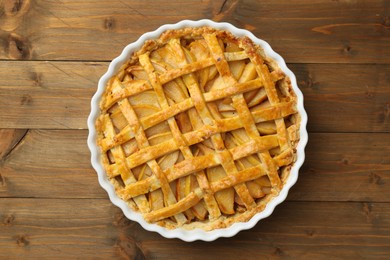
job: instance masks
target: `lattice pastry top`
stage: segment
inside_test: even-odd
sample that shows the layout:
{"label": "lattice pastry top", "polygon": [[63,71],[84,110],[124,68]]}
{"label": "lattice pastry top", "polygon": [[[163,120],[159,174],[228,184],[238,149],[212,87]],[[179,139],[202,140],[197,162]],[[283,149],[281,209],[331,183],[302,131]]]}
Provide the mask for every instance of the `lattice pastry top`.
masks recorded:
{"label": "lattice pastry top", "polygon": [[119,197],[126,201],[132,209],[141,213],[147,222],[156,223],[170,229],[180,227],[187,229],[200,228],[207,230],[226,227],[236,222],[247,221],[256,213],[262,211],[271,198],[278,194],[295,160],[300,118],[296,108],[296,97],[290,82],[274,61],[264,55],[263,50],[246,37],[238,38],[228,32],[207,27],[167,30],[156,40],[149,40],[130,59],[108,83],[100,104],[101,113],[96,122],[98,144],[101,148],[103,165]]}

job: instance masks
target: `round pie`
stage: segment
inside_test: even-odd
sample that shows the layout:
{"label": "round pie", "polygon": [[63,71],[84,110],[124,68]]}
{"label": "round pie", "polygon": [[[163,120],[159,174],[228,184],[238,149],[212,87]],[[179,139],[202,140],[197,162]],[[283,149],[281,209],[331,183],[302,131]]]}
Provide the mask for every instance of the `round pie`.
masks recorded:
{"label": "round pie", "polygon": [[117,195],[135,211],[139,212],[148,223],[155,223],[169,229],[181,228],[188,229],[200,228],[207,231],[227,227],[237,222],[249,221],[256,213],[261,212],[272,199],[279,194],[296,159],[296,148],[299,138],[300,115],[297,111],[297,98],[289,79],[274,60],[266,56],[262,48],[247,37],[236,37],[228,31],[207,27],[166,30],[159,38],[146,41],[130,58],[107,83],[100,102],[100,113],[96,121],[97,140],[106,174],[114,187]]}

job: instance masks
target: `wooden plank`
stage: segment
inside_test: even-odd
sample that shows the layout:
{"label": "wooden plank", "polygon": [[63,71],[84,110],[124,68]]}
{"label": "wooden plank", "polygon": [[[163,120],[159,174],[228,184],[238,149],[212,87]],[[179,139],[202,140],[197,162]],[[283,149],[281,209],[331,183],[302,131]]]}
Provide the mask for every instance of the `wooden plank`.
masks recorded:
{"label": "wooden plank", "polygon": [[304,95],[305,108],[309,116],[308,130],[312,132],[389,132],[390,128],[390,66],[372,65],[333,65],[311,64],[291,64],[291,69],[296,75],[298,84]]}
{"label": "wooden plank", "polygon": [[389,3],[377,1],[304,1],[247,1],[239,2],[229,17],[229,22],[251,30],[254,34],[270,43],[270,45],[290,63],[388,63],[390,59],[378,57],[382,55],[389,55],[388,51],[390,37],[389,28]]}
{"label": "wooden plank", "polygon": [[[0,62],[0,116],[0,128],[24,128],[85,129],[87,117],[90,112],[90,99],[96,90],[98,81],[107,69],[109,63],[81,62],[38,62],[15,61],[11,62]],[[292,71],[296,74],[298,83],[304,94],[305,100],[305,106],[309,116],[308,131],[319,132],[390,132],[390,69],[390,65],[353,65],[319,64],[288,64]]]}
{"label": "wooden plank", "polygon": [[0,141],[1,139],[0,146],[0,160],[4,160],[5,157],[9,155],[9,154],[17,145],[23,138],[27,132],[27,130],[23,129],[0,129]]}
{"label": "wooden plank", "polygon": [[389,35],[389,2],[377,0],[359,1],[327,1],[323,0],[311,1],[255,1],[184,1],[157,1],[147,4],[140,0],[122,1],[80,1],[64,0],[60,2],[45,0],[31,1],[27,0],[14,5],[13,1],[2,1],[4,14],[0,23],[0,59],[66,60],[110,60],[117,56],[127,44],[136,40],[144,33],[155,29],[163,24],[177,22],[183,19],[191,19],[195,20],[207,18],[217,21],[225,21],[250,30],[259,37],[269,42],[288,62],[301,63],[386,63],[390,62]]}
{"label": "wooden plank", "polygon": [[292,200],[329,201],[376,201],[389,202],[390,194],[389,184],[390,182],[390,148],[389,144],[390,134],[354,134],[350,133],[344,134],[339,133],[331,134],[323,133],[319,134],[309,134],[309,141],[306,151],[306,159],[297,183],[293,188],[288,198]]}
{"label": "wooden plank", "polygon": [[30,130],[13,150],[9,154],[4,160],[0,161],[0,197],[39,197],[84,198],[107,197],[105,191],[99,186],[96,173],[92,168],[90,162],[90,154],[86,143],[87,135],[87,131],[80,131],[74,130],[64,131]]}
{"label": "wooden plank", "polygon": [[118,234],[118,229],[115,224],[119,211],[106,200],[42,199],[2,199],[0,202],[1,207],[0,218],[0,258],[22,259],[27,257],[36,258],[44,257],[53,259],[56,258],[80,258],[99,256],[110,258],[115,257],[115,245]]}
{"label": "wooden plank", "polygon": [[166,239],[157,234],[143,230],[139,225],[124,218],[119,209],[113,206],[106,199],[86,199],[82,200],[66,199],[7,199],[0,200],[0,258],[60,258],[92,258],[97,257],[105,259],[113,258],[140,259],[200,259],[214,259],[218,257],[225,259],[236,259],[238,255],[243,259],[276,258],[312,259],[347,258],[386,258],[390,253],[390,203],[382,203],[288,202],[278,206],[272,216],[263,220],[250,230],[242,232],[230,239],[220,239],[212,243],[198,242],[186,243],[176,239]]}
{"label": "wooden plank", "polygon": [[108,67],[108,63],[80,62],[21,62],[17,61],[7,62],[0,62],[0,108],[2,112],[0,114],[0,127],[5,128],[53,128],[57,129],[80,128],[87,128],[87,117],[90,112],[90,101],[97,88],[97,83],[100,77],[104,74]]}
{"label": "wooden plank", "polygon": [[[308,146],[306,150],[306,161],[302,170],[297,184],[290,191],[289,200],[310,201],[364,201],[389,202],[390,194],[390,146],[383,140],[389,140],[390,134],[337,134],[322,133],[318,134],[310,134]],[[99,186],[95,172],[90,165],[90,155],[86,143],[87,131],[81,130],[30,130],[16,148],[0,164],[0,172],[2,181],[0,185],[0,197],[85,198],[106,198],[107,196],[104,190]]]}

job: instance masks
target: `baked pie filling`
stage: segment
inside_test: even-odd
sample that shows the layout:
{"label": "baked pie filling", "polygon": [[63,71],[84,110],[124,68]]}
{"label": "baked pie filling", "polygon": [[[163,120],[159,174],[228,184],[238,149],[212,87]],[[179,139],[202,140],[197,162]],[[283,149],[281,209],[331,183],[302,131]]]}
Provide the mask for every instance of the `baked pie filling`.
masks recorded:
{"label": "baked pie filling", "polygon": [[136,52],[132,56],[108,82],[100,104],[100,114],[96,122],[101,158],[107,174],[117,193],[133,210],[141,213],[147,222],[155,223],[170,229],[181,227],[186,229],[201,228],[207,231],[227,227],[237,222],[248,221],[257,213],[263,210],[269,201],[278,194],[284,184],[296,157],[296,146],[299,140],[299,125],[300,119],[296,106],[296,96],[288,79],[275,61],[265,56],[263,50],[246,37],[236,37],[228,32],[207,27],[166,30],[158,39],[146,41],[142,48]]}

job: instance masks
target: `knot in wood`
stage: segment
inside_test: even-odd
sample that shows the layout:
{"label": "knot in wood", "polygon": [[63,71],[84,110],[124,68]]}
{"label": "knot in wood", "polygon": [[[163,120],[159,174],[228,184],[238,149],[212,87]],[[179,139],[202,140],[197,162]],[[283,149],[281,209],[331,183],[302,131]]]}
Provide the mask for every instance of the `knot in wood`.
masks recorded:
{"label": "knot in wood", "polygon": [[20,59],[24,60],[32,58],[31,57],[31,47],[27,39],[24,38],[14,33],[11,33],[8,38],[8,43],[6,47],[6,51],[8,54],[9,58],[14,59]]}
{"label": "knot in wood", "polygon": [[6,216],[5,217],[3,220],[3,225],[6,226],[11,226],[13,223],[15,219],[15,216],[11,214]]}
{"label": "knot in wood", "polygon": [[26,94],[22,96],[21,99],[20,104],[23,105],[28,105],[32,104],[33,100],[33,98],[28,94]]}
{"label": "knot in wood", "polygon": [[118,251],[117,253],[127,259],[146,259],[146,257],[142,249],[138,243],[131,237],[124,235],[126,234],[121,234],[117,243],[115,246],[116,247]]}
{"label": "knot in wood", "polygon": [[382,21],[382,25],[384,25],[386,27],[390,27],[390,17],[389,16],[385,16],[387,17],[384,17]]}
{"label": "knot in wood", "polygon": [[28,246],[30,243],[30,241],[29,241],[27,236],[25,235],[18,235],[16,238],[16,242],[18,246],[23,247]]}
{"label": "knot in wood", "polygon": [[5,16],[13,17],[16,16],[20,16],[24,15],[28,12],[30,5],[30,0],[5,0],[3,3],[3,7]]}
{"label": "knot in wood", "polygon": [[4,177],[0,174],[0,187],[5,187],[6,186],[6,182]]}
{"label": "knot in wood", "polygon": [[115,19],[111,17],[108,17],[104,19],[104,27],[106,30],[110,30],[114,29],[115,25]]}
{"label": "knot in wood", "polygon": [[379,185],[383,185],[384,183],[384,182],[381,176],[373,172],[370,172],[369,177],[369,183]]}

